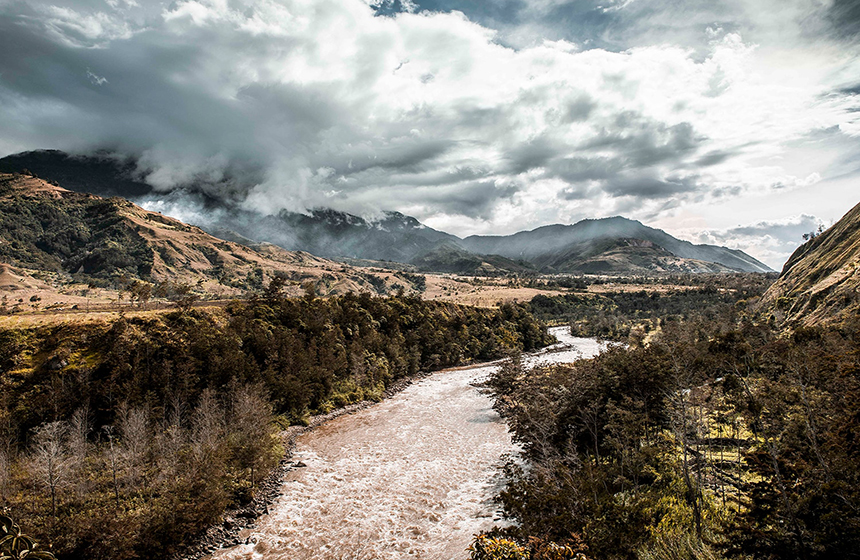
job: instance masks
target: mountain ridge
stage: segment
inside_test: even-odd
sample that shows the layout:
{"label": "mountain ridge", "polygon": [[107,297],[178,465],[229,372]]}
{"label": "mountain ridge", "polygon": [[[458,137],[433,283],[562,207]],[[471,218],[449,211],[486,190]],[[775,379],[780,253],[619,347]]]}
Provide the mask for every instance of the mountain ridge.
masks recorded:
{"label": "mountain ridge", "polygon": [[552,258],[554,252],[572,244],[606,238],[640,239],[652,242],[680,258],[716,263],[744,272],[774,272],[766,265],[741,251],[712,245],[696,245],[690,242],[677,239],[662,230],[647,226],[638,221],[618,216],[608,218],[586,219],[571,225],[552,224],[506,236],[470,236],[463,240],[466,248],[476,252],[489,252],[512,258],[522,258],[528,260],[541,259],[545,266],[556,268],[564,263]]}
{"label": "mountain ridge", "polygon": [[[697,272],[773,272],[770,268],[742,251],[711,245],[697,245],[678,239],[663,231],[620,216],[583,220],[574,224],[551,224],[505,236],[471,236],[464,238],[430,228],[413,217],[389,210],[377,219],[369,219],[332,209],[320,208],[301,213],[283,210],[273,215],[263,215],[199,191],[178,190],[170,193],[157,193],[135,177],[135,166],[131,161],[100,151],[94,156],[74,156],[56,151],[35,151],[0,158],[0,171],[20,171],[24,169],[76,191],[118,194],[128,188],[142,206],[176,216],[189,209],[194,217],[186,220],[211,233],[250,243],[269,242],[291,251],[302,250],[321,257],[401,262],[418,266],[421,270],[466,273],[490,271],[494,274],[519,273],[529,269],[542,273],[578,273],[651,274]],[[602,257],[592,252],[599,245],[610,252]],[[653,244],[665,251],[667,255],[635,240]],[[111,183],[111,165],[117,182]],[[602,240],[616,240],[607,244]]]}

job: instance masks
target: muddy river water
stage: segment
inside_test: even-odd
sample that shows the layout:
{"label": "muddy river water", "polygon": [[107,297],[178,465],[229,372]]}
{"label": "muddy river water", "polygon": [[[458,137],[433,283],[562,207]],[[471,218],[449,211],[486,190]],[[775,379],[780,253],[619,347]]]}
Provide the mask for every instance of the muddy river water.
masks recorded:
{"label": "muddy river water", "polygon": [[[208,558],[215,560],[301,560],[344,560],[397,559],[456,560],[468,558],[467,548],[476,533],[491,528],[499,516],[492,498],[501,483],[498,470],[505,454],[516,451],[505,424],[491,407],[491,399],[473,386],[497,367],[491,365],[436,373],[377,405],[331,421],[299,437],[294,458],[307,465],[287,473],[280,498],[270,507],[270,513],[260,518],[247,544],[221,550]],[[568,362],[597,353],[600,345],[593,339],[573,338],[561,328],[551,330],[566,348],[559,351],[561,344],[528,358],[528,362]]]}

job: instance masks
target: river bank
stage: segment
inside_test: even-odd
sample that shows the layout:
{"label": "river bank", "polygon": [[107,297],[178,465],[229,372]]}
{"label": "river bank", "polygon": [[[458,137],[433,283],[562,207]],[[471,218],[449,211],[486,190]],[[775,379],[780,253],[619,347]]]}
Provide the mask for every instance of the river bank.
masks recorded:
{"label": "river bank", "polygon": [[[306,466],[301,462],[292,459],[297,439],[302,435],[336,418],[363,410],[380,402],[367,400],[348,405],[325,414],[312,416],[307,426],[292,426],[280,434],[285,452],[277,467],[262,481],[251,502],[246,506],[225,511],[222,522],[212,526],[192,545],[182,552],[172,557],[173,560],[197,560],[220,549],[238,545],[247,542],[239,535],[242,531],[253,527],[259,517],[269,513],[269,507],[282,493],[285,476],[291,471]],[[398,380],[383,392],[383,399],[390,398],[414,383],[440,372],[420,372],[414,376]]]}
{"label": "river bank", "polygon": [[[329,477],[317,481],[317,489],[299,488],[308,495],[293,498],[298,503],[307,502],[308,508],[318,507],[320,516],[329,515],[333,505],[352,500],[354,509],[361,509],[362,501],[375,495],[378,502],[413,491],[409,477],[388,465],[403,461],[405,469],[415,468],[414,463],[423,465],[410,476],[425,477],[426,486],[445,486],[437,479],[448,477],[451,459],[444,459],[445,450],[428,451],[407,442],[388,451],[392,441],[424,433],[425,437],[419,439],[432,445],[439,432],[450,433],[438,444],[445,448],[453,441],[466,441],[463,451],[489,446],[486,452],[472,459],[480,466],[473,472],[461,473],[461,479],[450,480],[447,490],[431,497],[434,489],[425,489],[419,498],[421,515],[416,515],[408,503],[410,521],[399,520],[405,504],[397,503],[391,511],[379,512],[380,519],[368,520],[376,514],[363,512],[357,523],[372,533],[379,524],[391,526],[384,535],[376,535],[375,540],[400,543],[397,554],[387,550],[356,554],[356,558],[384,558],[423,550],[424,541],[446,539],[447,535],[431,535],[437,528],[412,520],[425,515],[440,520],[450,513],[446,509],[461,509],[448,524],[448,530],[460,533],[449,552],[462,551],[475,530],[492,522],[492,504],[482,503],[493,494],[484,487],[497,469],[499,457],[512,449],[506,425],[493,411],[488,399],[475,390],[473,381],[486,376],[501,360],[432,372],[400,381],[387,390],[383,401],[358,403],[314,418],[307,427],[294,427],[282,434],[286,453],[280,464],[263,485],[252,503],[243,509],[228,512],[222,523],[211,528],[195,546],[176,558],[195,560],[213,553],[220,558],[284,558],[304,554],[308,557],[317,557],[306,542],[315,538],[312,530],[290,536],[277,534],[282,530],[271,514],[280,507],[284,526],[295,532],[297,523],[304,524],[311,517],[302,505],[288,504],[282,498],[289,485],[304,484],[306,478]],[[554,328],[552,333],[565,340],[526,357],[529,362],[576,360],[584,354],[574,343],[586,344],[585,354],[592,354],[596,343],[586,339],[573,339],[561,328]],[[326,456],[320,461],[318,450],[343,455],[345,446],[355,445],[354,441],[363,442],[345,455],[351,459],[343,466],[336,463],[343,458]],[[447,406],[449,398],[466,400],[445,413],[419,408],[437,401],[436,408]],[[356,511],[346,511],[328,525],[356,523]],[[310,445],[306,443],[297,455],[295,446],[302,435],[316,440]],[[362,461],[367,462],[361,471],[340,473]],[[342,478],[361,480],[360,486],[343,486]],[[429,394],[403,396],[403,390],[412,387],[412,393],[430,390]],[[459,433],[466,427],[483,425],[477,433]],[[346,418],[332,428],[332,420],[348,415],[353,416],[346,426]],[[411,407],[420,407],[398,420],[396,414]],[[306,463],[311,463],[313,474],[301,473]],[[482,517],[478,525],[467,521],[473,516]],[[378,488],[379,480],[390,486],[383,491]],[[394,407],[393,415],[379,409]],[[440,399],[433,391],[441,391],[447,396]],[[342,431],[351,431],[351,436],[339,436]],[[450,420],[458,414],[466,414],[459,420]],[[427,384],[438,385],[437,389],[427,389]],[[256,544],[262,538],[273,542]],[[323,549],[329,545],[324,542],[317,542]],[[342,540],[348,541],[356,535],[348,535]],[[404,407],[404,399],[413,403]],[[367,413],[376,416],[370,422]],[[400,401],[391,403],[396,394]],[[287,515],[282,511],[296,509]],[[365,509],[374,507],[370,501]]]}

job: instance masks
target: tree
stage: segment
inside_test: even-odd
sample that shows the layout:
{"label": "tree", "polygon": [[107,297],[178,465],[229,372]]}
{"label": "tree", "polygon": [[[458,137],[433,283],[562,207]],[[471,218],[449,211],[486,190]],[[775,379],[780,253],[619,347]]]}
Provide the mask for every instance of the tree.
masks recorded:
{"label": "tree", "polygon": [[5,500],[6,487],[10,478],[10,460],[5,450],[0,449],[0,500]]}
{"label": "tree", "polygon": [[129,480],[132,487],[136,488],[143,472],[146,452],[149,448],[149,411],[140,407],[130,408],[125,404],[120,407],[118,428],[121,437],[124,460],[128,468]]}
{"label": "tree", "polygon": [[85,474],[86,462],[89,446],[88,441],[88,437],[91,430],[88,410],[85,408],[80,408],[73,414],[69,424],[68,443],[68,449],[71,469],[78,481],[77,486],[77,490],[80,495],[85,495],[88,491]]}
{"label": "tree", "polygon": [[208,388],[202,392],[192,420],[191,448],[194,459],[198,466],[202,466],[208,464],[212,466],[218,454],[219,445],[224,429],[224,411],[213,390]]}
{"label": "tree", "polygon": [[167,414],[162,423],[162,427],[157,437],[157,445],[158,453],[157,458],[159,479],[163,482],[169,483],[174,482],[179,472],[181,453],[187,441],[186,432],[183,425],[183,419],[185,412],[185,402],[178,398],[174,398]]}
{"label": "tree", "polygon": [[33,472],[38,482],[50,490],[52,509],[52,515],[56,518],[57,510],[57,493],[67,482],[71,467],[71,463],[66,448],[66,437],[68,433],[68,425],[60,420],[43,424],[36,429],[34,440],[33,461]]}
{"label": "tree", "polygon": [[241,468],[249,470],[251,485],[256,484],[258,474],[274,463],[276,457],[273,452],[272,437],[273,418],[271,407],[260,386],[246,386],[240,388],[233,394],[231,420],[229,424],[233,446],[233,454]]}
{"label": "tree", "polygon": [[187,314],[199,298],[198,294],[193,294],[191,285],[186,283],[179,283],[174,285],[173,289],[174,293],[173,297],[174,303],[181,313]]}
{"label": "tree", "polygon": [[138,302],[138,304],[144,308],[146,304],[152,296],[153,292],[152,285],[146,282],[136,281],[129,288],[130,297]]}
{"label": "tree", "polygon": [[114,441],[115,437],[114,433],[115,429],[113,425],[106,425],[103,429],[108,440],[108,457],[112,478],[112,484],[114,492],[115,503],[118,509],[120,503],[119,498],[118,471],[119,462],[118,457],[118,451]]}

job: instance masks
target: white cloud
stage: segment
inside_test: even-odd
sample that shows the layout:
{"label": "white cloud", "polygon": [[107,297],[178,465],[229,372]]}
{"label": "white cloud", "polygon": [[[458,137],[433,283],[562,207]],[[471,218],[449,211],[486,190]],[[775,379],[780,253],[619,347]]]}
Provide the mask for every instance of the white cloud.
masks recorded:
{"label": "white cloud", "polygon": [[817,230],[819,226],[824,227],[831,225],[812,215],[802,214],[779,220],[767,221],[721,230],[703,230],[699,229],[677,232],[681,236],[695,242],[721,245],[741,250],[764,262],[776,270],[780,270],[787,258],[804,242],[803,235]]}
{"label": "white cloud", "polygon": [[[248,206],[268,212],[325,205],[353,211],[399,210],[454,233],[505,233],[546,223],[622,213],[633,218],[659,220],[711,202],[753,195],[761,198],[806,189],[831,175],[857,152],[858,119],[856,95],[836,91],[856,84],[846,82],[856,64],[857,49],[823,39],[802,43],[809,31],[811,6],[798,0],[784,13],[736,2],[743,23],[721,22],[707,6],[696,13],[698,47],[684,42],[691,26],[629,1],[606,2],[607,17],[640,17],[627,25],[631,48],[612,52],[555,36],[516,50],[499,43],[499,34],[459,13],[417,13],[420,2],[393,17],[375,17],[373,5],[363,0],[185,0],[157,8],[116,1],[104,9],[0,3],[0,35],[26,46],[23,60],[0,51],[0,121],[9,124],[1,146],[9,151],[47,147],[75,150],[112,147],[140,155],[140,172],[159,190],[201,182],[209,192],[246,200]],[[780,25],[800,42],[795,47],[773,39]],[[549,14],[565,6],[558,2],[541,2],[536,13]],[[654,40],[649,29],[671,29],[665,41]],[[537,29],[526,21],[520,31]]]}

